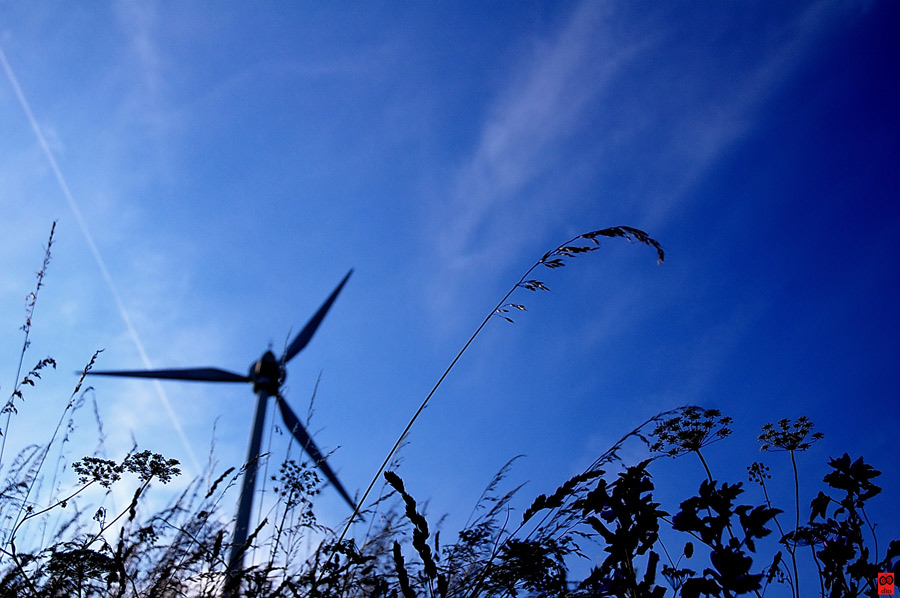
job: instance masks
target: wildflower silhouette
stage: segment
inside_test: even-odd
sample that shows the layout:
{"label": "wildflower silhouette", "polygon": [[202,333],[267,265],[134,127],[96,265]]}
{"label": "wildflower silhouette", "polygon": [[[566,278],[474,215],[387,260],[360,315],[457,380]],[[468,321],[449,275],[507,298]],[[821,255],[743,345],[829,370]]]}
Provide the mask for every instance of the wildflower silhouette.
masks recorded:
{"label": "wildflower silhouette", "polygon": [[762,443],[760,451],[782,451],[790,453],[794,476],[795,498],[795,525],[793,539],[793,543],[787,547],[792,559],[794,582],[794,595],[799,596],[799,583],[796,556],[800,512],[799,499],[799,477],[796,463],[795,452],[807,450],[811,445],[825,436],[820,432],[811,433],[814,426],[807,416],[801,416],[794,422],[786,418],[780,419],[777,424],[768,423],[764,425],[757,441]]}
{"label": "wildflower silhouette", "polygon": [[733,431],[728,427],[733,421],[731,417],[722,415],[718,409],[703,409],[697,406],[686,406],[680,410],[679,414],[658,424],[652,434],[658,440],[650,446],[651,451],[663,453],[673,458],[690,452],[697,453],[711,482],[713,478],[707,463],[702,454],[701,449],[730,435]]}

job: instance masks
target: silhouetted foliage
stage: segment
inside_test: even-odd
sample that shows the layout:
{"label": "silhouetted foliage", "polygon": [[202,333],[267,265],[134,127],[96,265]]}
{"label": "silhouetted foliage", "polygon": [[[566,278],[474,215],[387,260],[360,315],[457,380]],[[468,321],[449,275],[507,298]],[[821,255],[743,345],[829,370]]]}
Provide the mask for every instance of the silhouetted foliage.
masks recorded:
{"label": "silhouetted foliage", "polygon": [[[795,481],[794,529],[785,532],[778,517],[787,512],[772,505],[767,488],[770,468],[756,461],[747,468],[750,480],[764,491],[761,505],[748,501],[741,481],[716,481],[702,452],[731,435],[732,420],[715,409],[687,406],[657,415],[630,431],[585,470],[563,482],[555,491],[537,496],[518,518],[510,517],[519,487],[503,490],[513,460],[492,479],[462,530],[445,543],[396,471],[383,472],[382,496],[356,512],[372,522],[364,537],[349,539],[316,521],[313,504],[321,483],[312,464],[285,459],[275,476],[271,512],[250,535],[246,549],[257,552],[248,565],[228,575],[226,556],[232,542],[230,505],[223,503],[226,491],[237,483],[241,468],[205,472],[161,511],[143,513],[152,482],[167,484],[180,474],[178,462],[136,447],[118,461],[95,453],[66,466],[59,459],[50,473],[45,460],[60,431],[84,402],[83,376],[93,365],[96,354],[87,365],[48,444],[25,447],[5,468],[0,500],[0,597],[220,597],[228,579],[247,597],[378,598],[572,597],[762,596],[772,584],[783,584],[792,595],[875,596],[877,573],[899,569],[900,539],[881,547],[865,506],[881,492],[874,481],[881,473],[861,458],[830,458],[826,487],[812,499],[802,526],[796,455],[823,437],[806,417],[765,425],[759,438],[764,450],[789,452]],[[696,452],[706,474],[696,493],[665,509],[656,499],[652,468],[664,468],[663,457],[677,458]],[[547,254],[536,264],[558,269],[567,259],[593,250],[598,237],[623,237],[653,246],[663,258],[659,244],[637,229],[619,227],[582,235]],[[20,392],[22,385],[35,386],[43,370],[56,364],[45,357],[15,385],[7,404],[4,433],[26,397]],[[126,484],[132,500],[116,513],[102,505],[79,508],[94,488],[106,494]],[[799,593],[798,555],[806,547],[818,573],[819,591]],[[28,347],[31,319],[49,259],[50,241],[35,291],[29,295],[23,356]],[[619,453],[626,442],[642,443],[649,456],[636,464],[623,463]],[[584,579],[571,579],[572,563],[585,558],[597,563]],[[545,284],[526,276],[512,289],[543,290]],[[506,303],[507,294],[491,315],[525,307]],[[49,472],[52,482],[41,490]]]}

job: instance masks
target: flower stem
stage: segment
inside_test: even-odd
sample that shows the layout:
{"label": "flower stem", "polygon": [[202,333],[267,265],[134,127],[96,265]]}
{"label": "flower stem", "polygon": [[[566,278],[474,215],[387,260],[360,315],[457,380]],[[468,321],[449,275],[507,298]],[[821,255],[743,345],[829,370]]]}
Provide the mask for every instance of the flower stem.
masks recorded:
{"label": "flower stem", "polygon": [[797,534],[799,530],[799,480],[794,451],[792,449],[790,452],[792,462],[795,486],[795,529],[793,543],[793,547],[791,553],[795,582],[794,590],[795,595],[799,597],[799,579],[796,559],[797,539]]}
{"label": "flower stem", "polygon": [[710,469],[707,463],[700,450],[699,449],[695,451],[699,458],[707,474],[710,484],[714,481],[711,475]]}

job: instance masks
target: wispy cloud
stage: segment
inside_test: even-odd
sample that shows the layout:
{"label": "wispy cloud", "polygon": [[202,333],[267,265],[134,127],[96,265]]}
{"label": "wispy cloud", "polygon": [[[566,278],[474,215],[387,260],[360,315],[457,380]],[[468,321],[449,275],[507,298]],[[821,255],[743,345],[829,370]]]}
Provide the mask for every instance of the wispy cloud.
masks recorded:
{"label": "wispy cloud", "polygon": [[138,67],[138,73],[141,77],[146,91],[153,97],[160,93],[163,85],[162,66],[162,60],[152,35],[152,30],[157,21],[157,13],[152,5],[132,3],[120,3],[116,5],[118,20],[123,29],[128,33],[131,50],[136,60]]}
{"label": "wispy cloud", "polygon": [[710,55],[672,53],[683,45],[680,36],[694,25],[675,22],[668,13],[640,14],[629,7],[583,2],[558,31],[536,45],[492,101],[475,148],[462,164],[451,191],[430,225],[441,267],[430,285],[429,300],[443,315],[456,300],[453,289],[460,288],[463,273],[476,265],[487,278],[506,266],[536,236],[543,236],[551,227],[579,227],[588,204],[598,199],[553,197],[538,192],[571,177],[606,185],[606,213],[629,215],[629,223],[659,231],[710,171],[753,128],[767,104],[846,12],[823,0],[770,29],[768,39],[759,42],[759,53],[745,55],[742,70],[728,70],[709,47]]}
{"label": "wispy cloud", "polygon": [[508,241],[508,234],[486,235],[485,228],[503,226],[510,214],[528,212],[521,204],[522,194],[529,184],[543,176],[553,167],[567,138],[576,132],[584,114],[596,100],[609,81],[638,49],[640,44],[617,47],[605,30],[606,11],[600,4],[587,2],[575,11],[564,28],[551,40],[536,44],[532,57],[513,74],[507,88],[498,94],[483,125],[478,144],[462,167],[451,196],[440,240],[439,251],[443,257],[463,262],[477,259],[496,248],[483,245],[487,236]]}
{"label": "wispy cloud", "polygon": [[[53,152],[7,59],[2,47],[0,47],[0,60],[6,76],[46,159],[57,183],[78,225],[114,301],[120,316],[137,351],[145,368],[151,368],[152,364],[147,354],[103,258],[98,249],[88,226],[65,178],[58,165]],[[184,431],[179,419],[159,382],[155,381],[156,393],[180,439],[196,471],[200,471],[201,467]]]}
{"label": "wispy cloud", "polygon": [[750,133],[769,108],[768,104],[781,92],[787,82],[809,61],[838,26],[847,24],[859,7],[850,2],[842,5],[825,0],[819,0],[800,11],[794,17],[771,27],[757,59],[746,72],[732,72],[713,78],[706,72],[692,73],[682,66],[680,84],[669,92],[664,101],[684,108],[677,118],[665,123],[673,131],[660,146],[660,157],[670,164],[670,176],[659,181],[644,212],[646,226],[654,228],[662,227],[671,214],[704,179],[708,172],[738,143]]}
{"label": "wispy cloud", "polygon": [[546,234],[548,224],[564,211],[569,199],[549,198],[534,190],[545,187],[552,176],[563,180],[570,175],[565,161],[572,151],[573,138],[581,134],[584,120],[608,90],[610,83],[648,43],[646,38],[626,44],[619,43],[608,27],[609,9],[604,5],[587,1],[577,8],[558,31],[534,43],[491,102],[472,153],[462,162],[444,203],[432,213],[430,238],[435,239],[436,261],[441,264],[427,288],[430,305],[448,322],[448,308],[455,303],[466,272],[477,265],[479,276],[490,280],[538,236]]}

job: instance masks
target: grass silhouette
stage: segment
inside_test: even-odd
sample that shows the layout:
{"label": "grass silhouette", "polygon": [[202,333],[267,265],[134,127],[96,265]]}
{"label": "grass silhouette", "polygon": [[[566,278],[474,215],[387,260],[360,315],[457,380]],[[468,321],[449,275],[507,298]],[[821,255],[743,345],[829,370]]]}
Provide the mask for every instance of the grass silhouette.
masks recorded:
{"label": "grass silhouette", "polygon": [[[794,529],[783,530],[767,490],[768,468],[758,461],[748,467],[749,479],[761,488],[764,498],[759,504],[745,503],[742,482],[719,482],[701,452],[730,436],[731,417],[690,405],[659,414],[636,426],[580,473],[561,483],[555,491],[537,496],[520,515],[514,515],[512,502],[523,486],[508,487],[514,458],[492,478],[462,529],[448,543],[424,515],[411,487],[398,473],[397,453],[425,406],[488,321],[525,310],[524,304],[510,302],[516,292],[546,290],[548,285],[532,276],[539,267],[558,269],[570,259],[597,249],[601,238],[622,238],[653,247],[662,262],[664,250],[647,233],[630,227],[613,227],[581,235],[544,254],[490,311],[413,414],[348,520],[335,531],[316,520],[314,502],[322,484],[314,467],[287,457],[278,464],[272,454],[272,499],[248,541],[257,557],[235,574],[239,595],[251,597],[414,597],[453,598],[536,596],[761,596],[779,584],[799,597],[798,560],[807,549],[818,574],[818,596],[876,596],[877,573],[898,571],[900,540],[880,545],[865,505],[879,494],[875,467],[846,455],[829,461],[830,471],[808,509],[802,507],[795,455],[821,437],[806,417],[766,425],[759,436],[766,449],[789,452],[794,468]],[[244,469],[234,466],[215,472],[212,464],[167,505],[154,513],[145,507],[152,484],[166,484],[180,474],[178,462],[137,446],[118,460],[90,454],[67,466],[63,456],[74,413],[88,402],[83,382],[98,354],[85,367],[47,443],[22,447],[3,468],[0,502],[0,597],[219,597],[225,588],[233,528],[229,490],[236,486]],[[35,306],[50,261],[53,227],[34,291],[28,296],[24,338],[15,385],[5,407],[4,437],[54,361],[46,356],[22,376]],[[653,469],[693,451],[704,466],[697,492],[667,510],[654,498]],[[95,499],[126,486],[131,497],[126,506],[113,513]],[[591,559],[596,565],[584,579],[570,579],[572,559]],[[629,442],[644,448],[648,457],[636,464],[625,463],[620,454]],[[368,525],[362,537],[348,538],[351,521],[364,516]]]}

